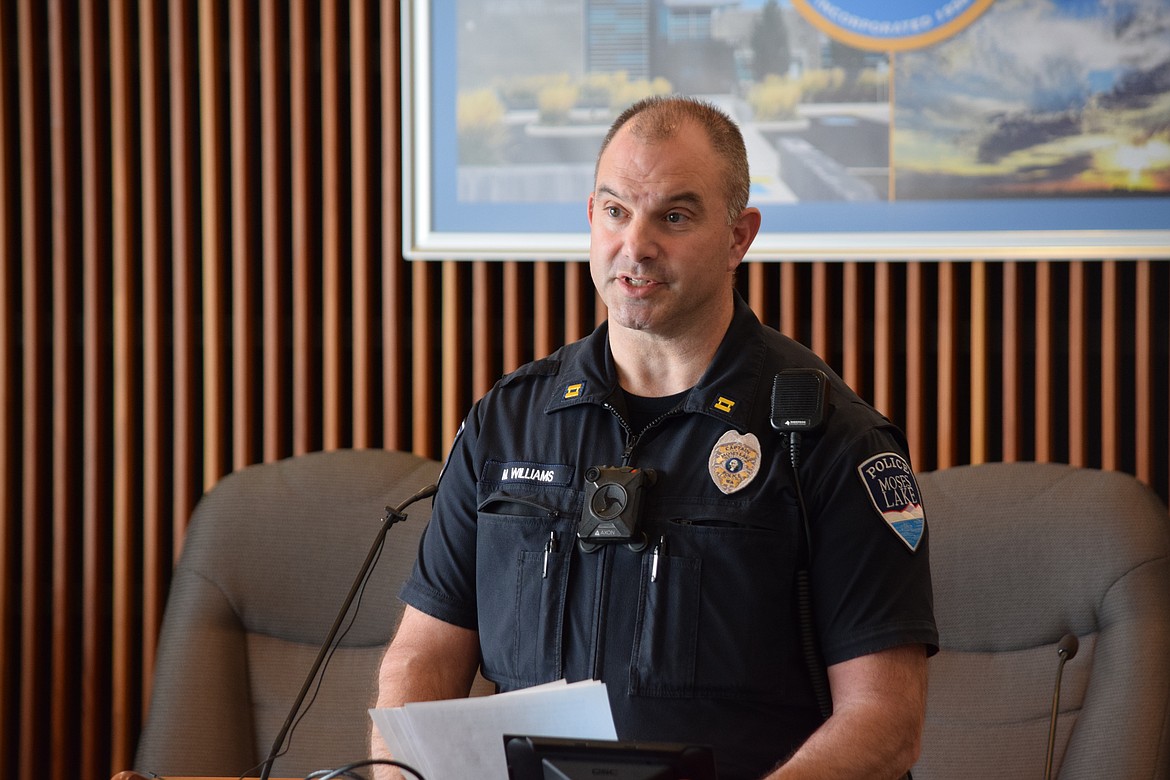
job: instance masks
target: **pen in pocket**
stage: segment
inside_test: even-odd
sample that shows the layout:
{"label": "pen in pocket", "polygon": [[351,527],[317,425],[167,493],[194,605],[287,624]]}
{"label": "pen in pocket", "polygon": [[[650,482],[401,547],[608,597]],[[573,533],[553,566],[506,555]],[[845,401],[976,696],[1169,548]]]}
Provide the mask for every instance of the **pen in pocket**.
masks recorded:
{"label": "pen in pocket", "polygon": [[550,531],[548,539],[545,546],[544,551],[542,570],[542,579],[547,578],[548,570],[549,557],[551,553],[556,552],[556,538],[555,531]]}
{"label": "pen in pocket", "polygon": [[660,556],[666,556],[666,538],[663,534],[657,543],[654,547],[652,553],[650,582],[655,582],[657,579]]}

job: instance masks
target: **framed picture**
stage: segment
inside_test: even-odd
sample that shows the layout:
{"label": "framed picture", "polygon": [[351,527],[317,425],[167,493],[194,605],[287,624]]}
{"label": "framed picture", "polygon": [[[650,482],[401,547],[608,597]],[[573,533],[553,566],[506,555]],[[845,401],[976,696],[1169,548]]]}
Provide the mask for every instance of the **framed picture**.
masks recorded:
{"label": "framed picture", "polygon": [[878,4],[851,0],[403,0],[404,254],[411,259],[583,259],[589,250],[586,207],[599,145],[615,115],[642,96],[671,93],[693,94],[724,109],[743,129],[752,171],[752,203],[763,213],[763,226],[748,259],[1066,259],[1170,257],[1170,13],[1170,0],[908,0]]}

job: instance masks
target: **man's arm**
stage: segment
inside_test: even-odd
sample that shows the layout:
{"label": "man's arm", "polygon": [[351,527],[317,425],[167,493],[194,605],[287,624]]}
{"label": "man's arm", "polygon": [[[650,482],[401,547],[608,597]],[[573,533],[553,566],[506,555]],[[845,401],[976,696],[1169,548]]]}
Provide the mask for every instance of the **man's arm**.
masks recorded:
{"label": "man's arm", "polygon": [[[478,668],[479,658],[478,632],[449,624],[406,605],[397,633],[382,660],[379,670],[376,706],[380,708],[400,706],[408,702],[460,698],[468,695]],[[389,758],[389,750],[375,727],[371,737],[371,758]],[[390,773],[380,771],[376,777],[393,777]]]}
{"label": "man's arm", "polygon": [[802,777],[829,780],[852,778],[900,778],[914,765],[919,755],[925,715],[927,680],[926,650],[920,645],[906,645],[829,666],[828,673],[833,702],[833,713],[791,758],[764,780],[797,780]]}

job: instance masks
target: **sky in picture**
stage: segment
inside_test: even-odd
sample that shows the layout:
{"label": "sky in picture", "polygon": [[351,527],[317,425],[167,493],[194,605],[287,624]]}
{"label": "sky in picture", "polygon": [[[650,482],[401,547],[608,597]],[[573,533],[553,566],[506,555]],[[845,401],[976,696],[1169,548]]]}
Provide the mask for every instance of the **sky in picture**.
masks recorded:
{"label": "sky in picture", "polygon": [[897,199],[931,198],[1060,197],[1170,194],[1170,0],[997,0],[982,18],[954,38],[939,45],[898,55],[895,60],[895,116],[893,136]]}

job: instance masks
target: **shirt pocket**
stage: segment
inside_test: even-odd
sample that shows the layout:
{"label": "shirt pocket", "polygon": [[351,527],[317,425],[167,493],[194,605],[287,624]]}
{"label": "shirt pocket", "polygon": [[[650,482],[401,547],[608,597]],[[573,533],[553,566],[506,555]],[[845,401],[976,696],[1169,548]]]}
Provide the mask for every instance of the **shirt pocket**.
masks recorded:
{"label": "shirt pocket", "polygon": [[[644,555],[630,675],[631,695],[666,697],[710,697],[740,699],[771,699],[783,694],[798,638],[798,625],[793,617],[794,543],[791,535],[772,528],[753,527],[711,517],[675,517],[656,524],[649,554]],[[653,540],[659,541],[657,562]]]}
{"label": "shirt pocket", "polygon": [[563,626],[572,546],[571,521],[551,500],[495,494],[480,502],[478,514],[477,553],[477,602],[483,676],[505,691],[554,681],[563,677]]}

